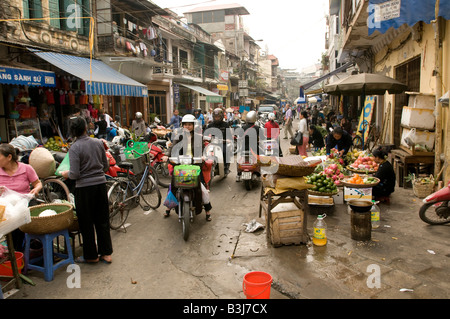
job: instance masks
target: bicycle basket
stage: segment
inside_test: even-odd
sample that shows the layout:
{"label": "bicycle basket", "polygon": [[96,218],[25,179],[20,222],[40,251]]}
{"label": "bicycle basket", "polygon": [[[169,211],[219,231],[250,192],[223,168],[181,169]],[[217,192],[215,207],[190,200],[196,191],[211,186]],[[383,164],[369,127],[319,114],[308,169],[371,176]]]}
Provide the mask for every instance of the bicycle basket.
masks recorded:
{"label": "bicycle basket", "polygon": [[201,171],[200,167],[193,165],[179,165],[174,168],[173,177],[174,186],[181,188],[195,188],[199,186],[199,179]]}
{"label": "bicycle basket", "polygon": [[140,156],[142,157],[135,158],[131,158],[127,159],[127,162],[130,162],[133,166],[132,170],[131,171],[136,175],[141,174],[145,171],[146,165],[145,156]]}

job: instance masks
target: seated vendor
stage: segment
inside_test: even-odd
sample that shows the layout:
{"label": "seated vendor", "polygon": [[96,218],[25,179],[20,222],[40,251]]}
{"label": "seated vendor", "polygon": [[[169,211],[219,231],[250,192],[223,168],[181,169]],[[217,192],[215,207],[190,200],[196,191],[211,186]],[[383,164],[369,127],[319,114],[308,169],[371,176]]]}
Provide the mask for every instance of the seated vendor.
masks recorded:
{"label": "seated vendor", "polygon": [[384,201],[389,202],[389,196],[394,192],[395,186],[395,179],[396,179],[394,170],[390,162],[386,160],[388,153],[380,147],[373,151],[374,160],[379,166],[378,170],[374,176],[379,179],[380,179],[380,183],[372,189],[372,193],[376,200]]}

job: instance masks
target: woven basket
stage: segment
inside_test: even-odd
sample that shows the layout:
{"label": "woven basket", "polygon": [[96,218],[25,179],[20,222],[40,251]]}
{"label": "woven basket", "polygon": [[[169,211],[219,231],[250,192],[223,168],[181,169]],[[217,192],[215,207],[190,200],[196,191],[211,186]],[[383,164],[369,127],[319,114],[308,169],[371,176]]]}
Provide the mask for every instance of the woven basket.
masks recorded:
{"label": "woven basket", "polygon": [[419,198],[424,198],[433,193],[435,185],[434,179],[434,175],[430,175],[431,183],[427,183],[425,184],[420,182],[418,178],[413,174],[412,184],[413,186],[413,191],[415,195]]}
{"label": "woven basket", "polygon": [[[20,226],[20,230],[25,233],[33,234],[38,235],[46,234],[55,232],[70,228],[74,221],[73,205],[63,203],[59,204],[53,203],[55,204],[46,204],[34,206],[30,207],[31,222],[27,224]],[[54,210],[58,214],[56,215],[43,217],[39,217],[40,213],[48,209]]]}
{"label": "woven basket", "polygon": [[[299,177],[310,175],[315,171],[316,165],[311,165],[305,161],[299,156],[275,157],[258,156],[258,163],[260,166],[265,168],[273,174],[277,174],[286,176]],[[275,170],[277,172],[271,172]]]}

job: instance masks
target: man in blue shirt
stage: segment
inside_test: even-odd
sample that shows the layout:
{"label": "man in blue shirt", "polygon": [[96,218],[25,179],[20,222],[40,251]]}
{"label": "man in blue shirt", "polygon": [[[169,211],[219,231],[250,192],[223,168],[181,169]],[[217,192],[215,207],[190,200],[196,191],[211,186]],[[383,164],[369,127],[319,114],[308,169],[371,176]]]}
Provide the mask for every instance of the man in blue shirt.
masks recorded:
{"label": "man in blue shirt", "polygon": [[180,127],[180,125],[182,118],[179,114],[179,111],[177,110],[175,110],[173,115],[169,123],[169,126],[173,126],[173,129],[176,129]]}

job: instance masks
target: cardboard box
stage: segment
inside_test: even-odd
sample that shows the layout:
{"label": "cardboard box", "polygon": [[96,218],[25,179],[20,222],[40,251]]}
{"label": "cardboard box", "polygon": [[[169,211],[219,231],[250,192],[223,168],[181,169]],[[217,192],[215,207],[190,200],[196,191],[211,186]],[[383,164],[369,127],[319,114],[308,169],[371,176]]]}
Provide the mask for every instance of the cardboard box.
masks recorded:
{"label": "cardboard box", "polygon": [[371,201],[372,199],[372,188],[352,188],[345,186],[344,187],[344,200],[347,201],[354,199],[368,200]]}
{"label": "cardboard box", "polygon": [[426,130],[433,130],[435,126],[435,119],[434,110],[430,109],[421,108],[403,107],[401,122],[402,125],[410,128],[414,128]]}

